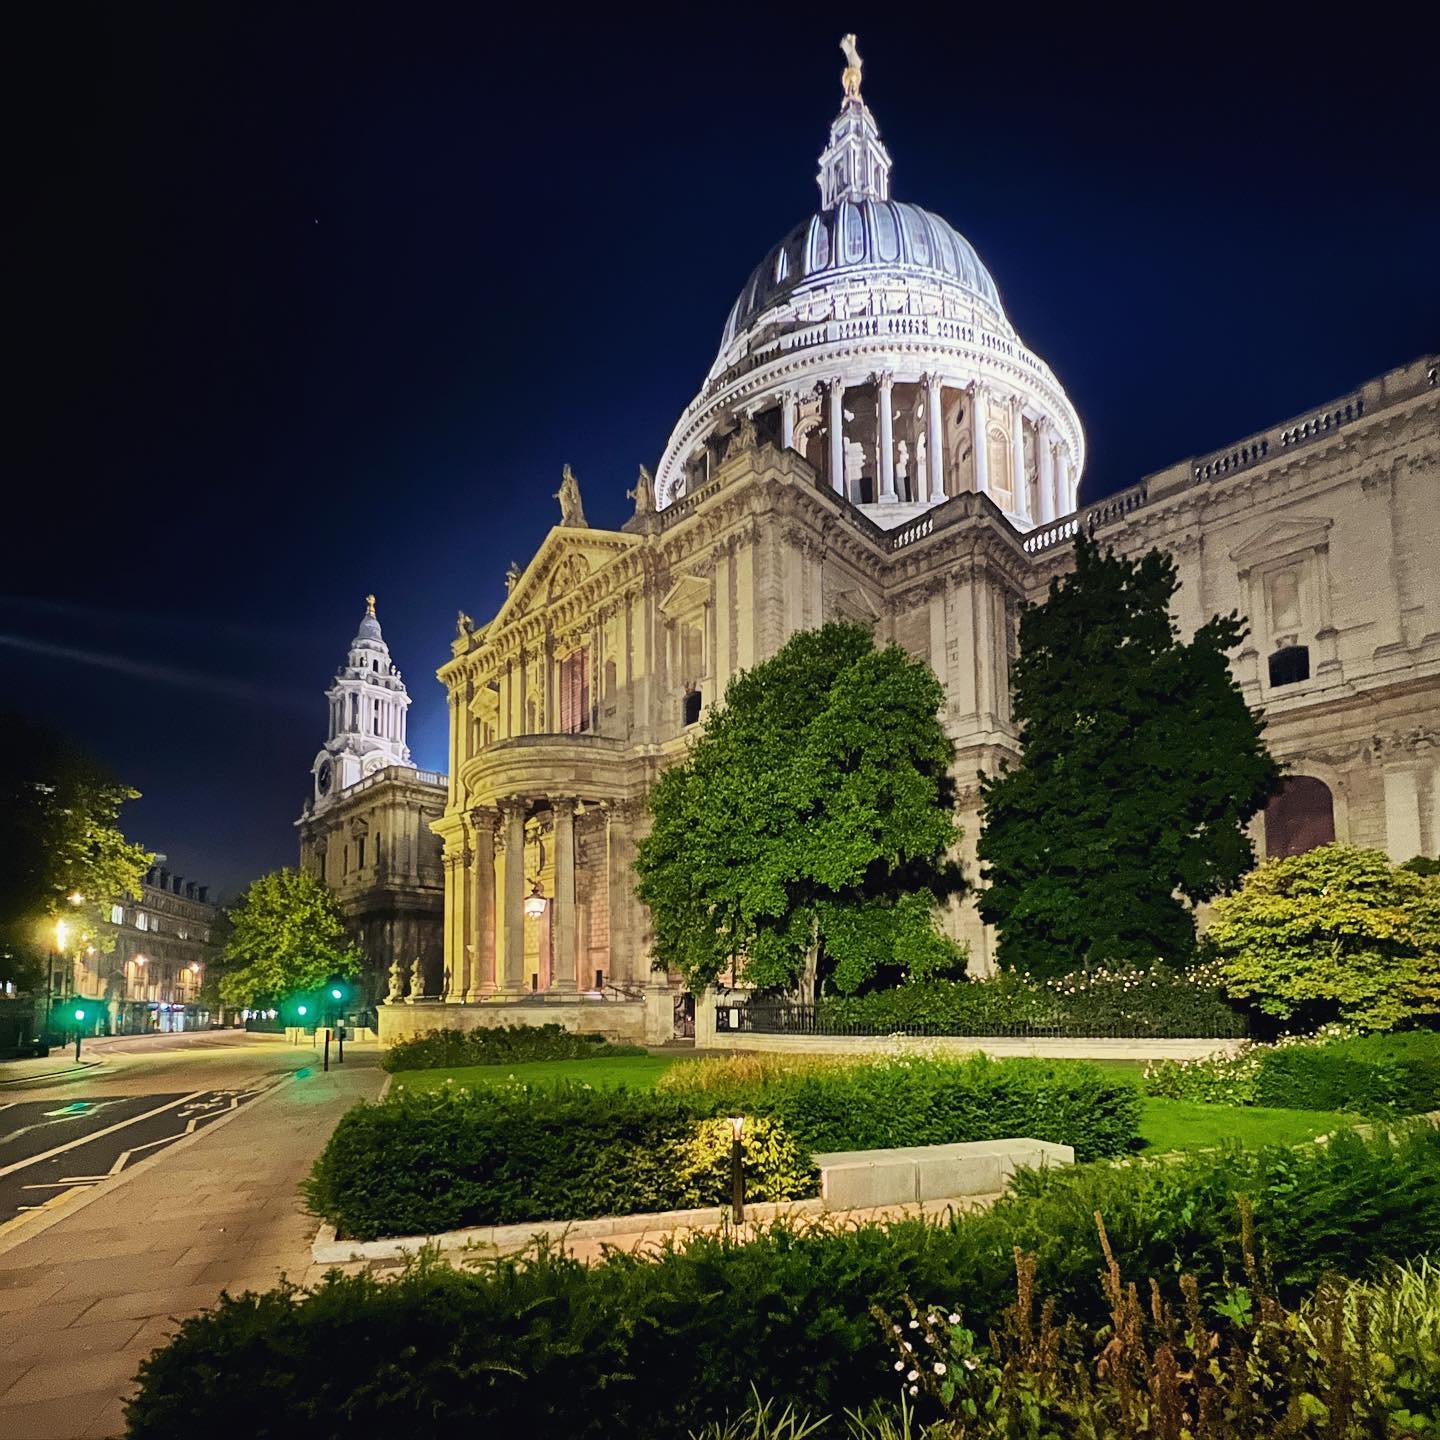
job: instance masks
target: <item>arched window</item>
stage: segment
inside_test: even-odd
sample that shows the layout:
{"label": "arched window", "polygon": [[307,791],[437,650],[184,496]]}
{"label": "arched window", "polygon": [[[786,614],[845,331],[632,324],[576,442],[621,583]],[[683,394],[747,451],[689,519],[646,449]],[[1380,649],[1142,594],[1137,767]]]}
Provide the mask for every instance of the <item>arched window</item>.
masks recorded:
{"label": "arched window", "polygon": [[1334,841],[1336,837],[1332,796],[1328,786],[1316,777],[1297,775],[1286,779],[1267,805],[1264,814],[1265,851],[1268,858],[1298,855]]}

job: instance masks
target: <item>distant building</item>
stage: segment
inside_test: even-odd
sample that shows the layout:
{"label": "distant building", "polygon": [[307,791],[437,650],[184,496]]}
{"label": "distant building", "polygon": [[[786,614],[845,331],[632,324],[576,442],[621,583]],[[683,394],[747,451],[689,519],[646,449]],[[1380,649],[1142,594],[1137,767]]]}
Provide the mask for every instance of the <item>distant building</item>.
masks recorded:
{"label": "distant building", "polygon": [[415,768],[406,739],[406,721],[410,698],[382,635],[371,595],[365,615],[330,688],[328,736],[312,767],[313,792],[299,820],[301,869],[323,880],[335,892],[351,933],[368,958],[367,981],[371,1000],[384,998],[391,964],[399,962],[408,980],[419,961],[424,991],[438,994],[443,986],[443,876],[441,843],[429,827],[445,812],[447,777]]}
{"label": "distant building", "polygon": [[145,1033],[151,1031],[178,1031],[208,1024],[211,1017],[199,998],[207,970],[219,953],[216,935],[220,907],[208,899],[208,888],[158,866],[145,874],[138,901],[128,897],[111,905],[109,919],[117,940],[110,954],[83,948],[75,957],[74,993],[105,1002],[109,1033]]}

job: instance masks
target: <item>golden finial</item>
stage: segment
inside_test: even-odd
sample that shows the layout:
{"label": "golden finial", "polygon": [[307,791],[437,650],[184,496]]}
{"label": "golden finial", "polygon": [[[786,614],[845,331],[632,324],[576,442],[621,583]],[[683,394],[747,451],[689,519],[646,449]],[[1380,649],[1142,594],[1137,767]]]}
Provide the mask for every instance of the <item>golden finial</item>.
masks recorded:
{"label": "golden finial", "polygon": [[376,598],[374,594],[368,594],[366,597],[367,615],[371,617],[375,617],[376,611],[375,606],[376,602]]}
{"label": "golden finial", "polygon": [[846,98],[859,98],[863,63],[856,47],[856,35],[850,33],[841,38],[840,47],[845,55],[847,64],[842,76],[842,84]]}

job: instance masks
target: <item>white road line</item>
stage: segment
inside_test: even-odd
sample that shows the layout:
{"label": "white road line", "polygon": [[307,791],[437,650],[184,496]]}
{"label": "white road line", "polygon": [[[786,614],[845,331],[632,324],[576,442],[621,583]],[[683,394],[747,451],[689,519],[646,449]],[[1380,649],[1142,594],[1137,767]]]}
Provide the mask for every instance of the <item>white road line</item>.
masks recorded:
{"label": "white road line", "polygon": [[67,1143],[32,1157],[14,1162],[0,1169],[0,1178],[43,1161],[177,1107],[191,1101],[206,1093],[202,1091],[188,1094],[154,1109],[118,1122],[108,1127],[79,1137]]}

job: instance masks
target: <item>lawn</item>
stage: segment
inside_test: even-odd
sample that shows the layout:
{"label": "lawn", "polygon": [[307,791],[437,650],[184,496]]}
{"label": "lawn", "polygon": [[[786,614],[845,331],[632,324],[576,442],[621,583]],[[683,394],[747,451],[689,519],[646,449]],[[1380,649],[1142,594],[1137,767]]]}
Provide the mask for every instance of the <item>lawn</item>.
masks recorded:
{"label": "lawn", "polygon": [[[1330,1112],[1209,1105],[1186,1101],[1145,1098],[1140,1129],[1147,1154],[1217,1146],[1231,1140],[1247,1146],[1275,1143],[1298,1144],[1356,1122],[1356,1117]],[[652,1088],[662,1073],[674,1063],[687,1063],[670,1056],[653,1055],[582,1060],[543,1061],[399,1072],[393,1082],[415,1090],[437,1089],[450,1082],[463,1088],[515,1084],[541,1085],[557,1081],[579,1081],[597,1088]],[[1139,1083],[1144,1065],[1132,1062],[1100,1062],[1101,1068]]]}

